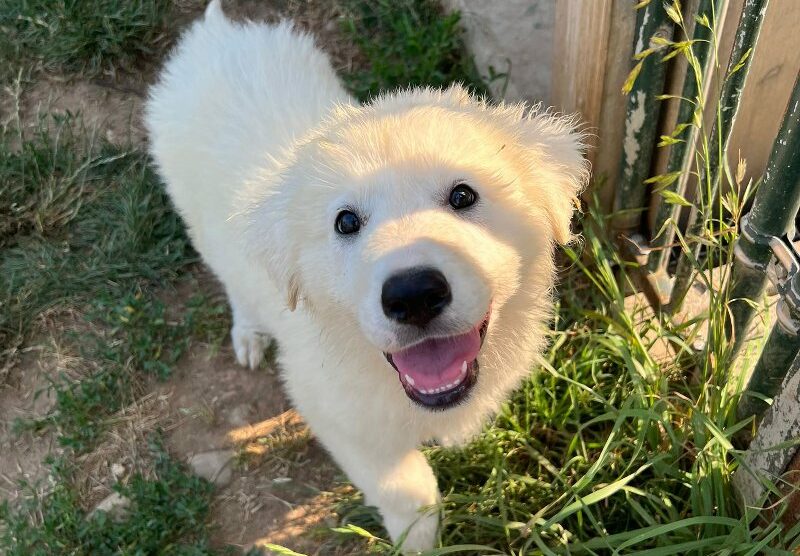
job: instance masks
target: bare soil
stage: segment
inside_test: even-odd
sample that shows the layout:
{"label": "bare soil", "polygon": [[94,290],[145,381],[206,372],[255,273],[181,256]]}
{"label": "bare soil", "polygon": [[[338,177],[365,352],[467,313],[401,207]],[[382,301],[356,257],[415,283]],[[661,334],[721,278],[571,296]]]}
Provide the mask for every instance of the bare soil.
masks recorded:
{"label": "bare soil", "polygon": [[43,334],[38,343],[26,349],[0,389],[0,451],[3,455],[0,459],[0,497],[14,504],[31,493],[19,487],[22,480],[34,486],[44,481],[47,475],[46,468],[40,463],[47,455],[59,453],[54,432],[50,431],[39,433],[30,430],[23,432],[17,431],[18,423],[27,422],[45,417],[54,404],[48,388],[48,378],[56,373],[58,368],[58,356],[52,345],[44,345],[50,339]]}
{"label": "bare soil", "polygon": [[173,379],[159,386],[157,395],[168,400],[171,426],[168,435],[168,447],[171,453],[185,460],[198,453],[230,449],[234,454],[232,480],[219,489],[213,512],[214,540],[219,543],[247,547],[266,542],[281,544],[300,552],[315,553],[320,543],[312,537],[316,527],[335,525],[332,509],[344,478],[326,453],[313,439],[304,423],[285,396],[275,367],[266,363],[254,371],[238,367],[230,347],[226,346],[219,350],[201,345],[180,362]]}
{"label": "bare soil", "polygon": [[[265,543],[279,544],[305,554],[352,554],[360,551],[352,545],[340,545],[319,536],[320,529],[336,526],[335,503],[353,492],[342,473],[316,441],[283,392],[279,374],[269,356],[256,371],[238,366],[227,338],[222,346],[195,343],[173,370],[171,378],[163,382],[153,380],[144,386],[144,393],[114,416],[111,428],[94,450],[79,457],[81,496],[84,509],[90,510],[110,494],[115,481],[126,481],[135,471],[148,475],[147,437],[158,428],[165,431],[167,449],[175,457],[186,462],[195,454],[224,450],[232,452],[230,481],[218,486],[212,510],[212,540],[217,546],[234,545],[245,549]],[[26,349],[9,373],[0,392],[0,497],[14,504],[23,497],[32,495],[31,488],[20,488],[21,480],[29,484],[40,495],[50,487],[44,457],[62,453],[54,431],[46,427],[43,432],[17,430],[19,421],[31,422],[46,417],[55,404],[48,386],[60,373],[75,376],[78,368],[85,364],[65,337],[66,332],[84,327],[78,315],[58,315],[45,324],[41,336]],[[220,295],[218,284],[202,267],[196,267],[191,278],[163,295],[179,308],[194,294]]]}
{"label": "bare soil", "polygon": [[24,127],[31,128],[37,125],[40,119],[48,114],[63,115],[68,114],[79,115],[89,134],[112,143],[122,145],[132,144],[139,145],[145,141],[145,132],[142,120],[142,108],[144,100],[144,91],[142,87],[95,80],[86,80],[75,78],[67,80],[51,75],[43,75],[20,95],[21,100],[19,114]]}

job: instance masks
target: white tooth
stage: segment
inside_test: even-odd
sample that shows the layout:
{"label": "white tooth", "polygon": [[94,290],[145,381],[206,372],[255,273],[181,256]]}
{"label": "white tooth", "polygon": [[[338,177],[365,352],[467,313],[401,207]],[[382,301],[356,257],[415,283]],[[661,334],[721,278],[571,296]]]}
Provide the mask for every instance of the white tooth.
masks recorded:
{"label": "white tooth", "polygon": [[462,374],[466,373],[467,369],[467,361],[464,361],[462,365],[461,372]]}
{"label": "white tooth", "polygon": [[448,390],[454,387],[455,383],[451,383],[446,385],[446,389],[448,389]]}
{"label": "white tooth", "polygon": [[406,381],[409,385],[413,387],[415,384],[415,383],[412,377],[411,378],[408,374],[404,374],[404,377]]}

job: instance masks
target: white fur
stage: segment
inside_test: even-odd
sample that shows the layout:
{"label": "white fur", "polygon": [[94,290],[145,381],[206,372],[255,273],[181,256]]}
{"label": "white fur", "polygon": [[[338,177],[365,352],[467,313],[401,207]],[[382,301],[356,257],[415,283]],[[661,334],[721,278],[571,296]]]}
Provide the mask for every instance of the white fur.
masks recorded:
{"label": "white fur", "polygon": [[[290,396],[320,440],[369,502],[379,507],[393,540],[405,537],[404,551],[432,548],[438,527],[436,478],[417,446],[426,441],[460,442],[472,436],[527,375],[544,344],[554,275],[553,245],[571,240],[569,229],[574,200],[588,173],[573,120],[515,105],[491,106],[455,86],[446,90],[414,89],[387,95],[361,107],[343,89],[325,55],[316,49],[311,38],[292,30],[291,25],[237,24],[225,18],[216,0],[184,36],[151,92],[146,115],[154,157],[174,202],[187,224],[195,246],[225,287],[234,313],[233,343],[239,363],[255,368],[271,335],[279,341],[279,364]],[[410,344],[413,334],[382,315],[380,285],[392,271],[422,264],[438,267],[451,283],[453,302],[435,322],[433,334],[461,333],[480,321],[491,303],[492,319],[481,355],[479,380],[465,404],[435,413],[411,403],[382,353]],[[467,181],[480,195],[480,202],[466,213],[456,213],[447,204],[447,193],[457,179]],[[358,235],[343,237],[334,232],[335,214],[344,206],[355,207],[367,219]]]}

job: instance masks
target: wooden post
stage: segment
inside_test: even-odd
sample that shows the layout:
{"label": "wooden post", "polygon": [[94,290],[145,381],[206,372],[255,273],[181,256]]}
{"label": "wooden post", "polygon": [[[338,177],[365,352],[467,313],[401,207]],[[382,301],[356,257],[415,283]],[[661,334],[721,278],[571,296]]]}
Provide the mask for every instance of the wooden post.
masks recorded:
{"label": "wooden post", "polygon": [[552,93],[553,104],[561,111],[567,113],[578,112],[587,124],[587,130],[595,136],[589,154],[595,178],[605,179],[602,189],[598,192],[603,210],[610,210],[616,185],[623,142],[625,114],[625,97],[620,90],[628,71],[631,57],[636,14],[633,0],[560,0],[556,3]]}

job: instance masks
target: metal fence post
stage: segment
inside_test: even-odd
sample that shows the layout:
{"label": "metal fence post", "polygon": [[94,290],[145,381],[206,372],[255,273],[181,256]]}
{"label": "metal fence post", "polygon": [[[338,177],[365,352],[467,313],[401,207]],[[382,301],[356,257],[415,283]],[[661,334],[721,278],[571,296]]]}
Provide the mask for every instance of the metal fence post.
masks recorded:
{"label": "metal fence post", "polygon": [[[637,210],[643,207],[646,194],[645,180],[648,176],[651,164],[657,129],[660,102],[656,97],[662,93],[665,76],[665,65],[654,54],[643,59],[641,69],[629,93],[626,112],[625,136],[620,171],[620,185],[616,189],[614,204],[614,211],[619,213],[613,219],[613,228],[618,233],[626,233],[638,227],[641,219],[641,213]],[[639,55],[647,49],[652,47],[654,37],[671,38],[672,26],[661,1],[652,1],[637,14],[637,29],[635,37],[634,55]]]}
{"label": "metal fence post", "polygon": [[[779,391],[782,383],[792,363],[800,351],[800,265],[793,249],[778,238],[774,238],[771,245],[779,260],[777,272],[786,271],[789,277],[781,289],[782,296],[777,305],[777,322],[773,327],[745,390],[756,393],[768,398],[774,397]],[[762,413],[769,404],[759,397],[744,395],[740,401],[737,414],[741,419]]]}
{"label": "metal fence post", "polygon": [[[740,17],[720,99],[719,114],[710,132],[708,158],[699,169],[698,190],[698,199],[702,199],[701,188],[707,186],[706,197],[708,202],[713,203],[718,191],[722,158],[727,151],[731,133],[740,102],[746,79],[769,0],[746,0]],[[693,277],[693,267],[692,258],[683,252],[679,260],[669,305],[670,311],[674,312],[680,309]],[[694,204],[690,213],[686,237],[701,235],[704,225],[704,216]],[[700,244],[690,247],[695,260],[699,257]]]}
{"label": "metal fence post", "polygon": [[730,307],[730,318],[727,324],[728,337],[733,338],[734,350],[738,350],[741,346],[755,311],[751,301],[761,300],[767,281],[766,269],[774,254],[768,240],[774,237],[782,237],[794,231],[794,219],[800,209],[800,76],[798,76],[767,166],[764,178],[756,193],[752,209],[741,224],[742,232],[734,251],[735,255],[731,277],[732,283]]}

